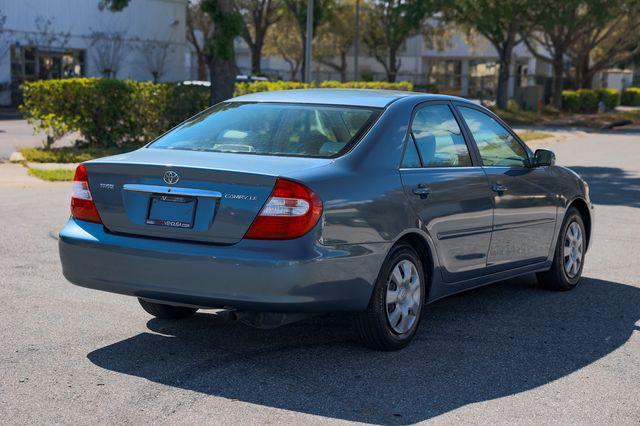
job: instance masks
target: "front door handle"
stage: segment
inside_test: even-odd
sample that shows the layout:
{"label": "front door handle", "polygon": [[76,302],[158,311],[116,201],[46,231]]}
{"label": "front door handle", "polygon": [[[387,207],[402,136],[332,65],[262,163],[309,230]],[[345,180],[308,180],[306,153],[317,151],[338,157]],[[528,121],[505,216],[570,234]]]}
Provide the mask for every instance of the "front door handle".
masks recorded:
{"label": "front door handle", "polygon": [[498,182],[492,186],[492,191],[497,193],[500,194],[501,194],[508,190],[508,188],[502,184]]}
{"label": "front door handle", "polygon": [[417,187],[413,189],[413,193],[416,195],[420,196],[421,199],[425,199],[429,196],[430,192],[430,190],[426,184],[421,183],[417,185]]}

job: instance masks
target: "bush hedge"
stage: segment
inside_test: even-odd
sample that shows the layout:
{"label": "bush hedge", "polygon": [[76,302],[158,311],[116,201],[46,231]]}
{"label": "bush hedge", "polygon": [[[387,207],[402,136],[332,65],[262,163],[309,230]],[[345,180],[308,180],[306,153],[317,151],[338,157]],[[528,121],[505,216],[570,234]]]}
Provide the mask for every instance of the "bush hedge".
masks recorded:
{"label": "bush hedge", "polygon": [[[95,78],[56,79],[25,83],[22,87],[24,101],[20,108],[36,131],[46,133],[49,144],[70,132],[79,132],[85,144],[93,148],[108,148],[143,143],[150,140],[209,106],[210,93],[208,87],[192,85],[143,82],[124,80]],[[319,84],[277,81],[267,82],[237,83],[235,91],[236,95],[265,91],[321,87],[333,87],[408,90],[413,90],[413,84],[406,82],[391,83],[383,82],[348,82],[326,81]]]}
{"label": "bush hedge", "polygon": [[413,84],[409,82],[397,82],[393,83],[385,82],[371,82],[359,81],[343,82],[329,80],[318,83],[314,82],[308,83],[285,81],[265,82],[261,81],[248,83],[236,83],[235,96],[265,91],[286,90],[296,89],[319,88],[353,88],[364,89],[391,90],[413,91]]}
{"label": "bush hedge", "polygon": [[624,90],[622,94],[621,101],[621,105],[632,106],[640,106],[640,87],[632,87]]}
{"label": "bush hedge", "polygon": [[598,109],[598,105],[601,100],[604,104],[606,109],[611,110],[620,104],[620,92],[616,89],[599,89],[595,90],[589,89],[581,89],[579,90],[566,90],[562,92],[562,108],[568,111],[578,113],[595,113]]}

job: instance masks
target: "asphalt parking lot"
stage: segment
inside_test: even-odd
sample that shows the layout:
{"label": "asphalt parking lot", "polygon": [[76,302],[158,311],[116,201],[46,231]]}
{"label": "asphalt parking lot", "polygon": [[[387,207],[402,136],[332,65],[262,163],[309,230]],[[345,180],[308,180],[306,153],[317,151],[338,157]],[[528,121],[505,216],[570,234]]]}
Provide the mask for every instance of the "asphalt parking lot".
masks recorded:
{"label": "asphalt parking lot", "polygon": [[553,146],[561,164],[570,166],[587,178],[597,207],[594,245],[587,255],[583,281],[576,290],[564,294],[538,290],[532,277],[503,282],[434,303],[427,308],[416,340],[404,351],[389,353],[367,351],[352,340],[348,317],[316,318],[269,331],[256,330],[226,320],[222,315],[203,313],[182,322],[155,320],[143,312],[135,299],[76,287],[64,281],[58,262],[56,233],[68,216],[68,185],[0,184],[0,423],[283,423],[322,423],[330,421],[385,423],[409,423],[422,421],[478,423],[549,423],[636,424],[640,421],[640,185],[640,134],[591,134]]}

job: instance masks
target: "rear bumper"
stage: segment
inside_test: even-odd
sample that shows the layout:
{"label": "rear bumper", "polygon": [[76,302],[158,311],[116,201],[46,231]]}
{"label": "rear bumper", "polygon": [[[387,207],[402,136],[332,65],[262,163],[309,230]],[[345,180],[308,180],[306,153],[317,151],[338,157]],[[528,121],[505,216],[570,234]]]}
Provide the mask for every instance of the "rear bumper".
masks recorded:
{"label": "rear bumper", "polygon": [[60,233],[59,250],[64,276],[71,282],[79,286],[171,303],[214,308],[234,308],[239,310],[277,312],[320,312],[365,310],[381,264],[388,248],[387,244],[352,245],[331,247],[316,244],[311,235],[288,241],[271,241],[243,240],[231,246],[181,242],[108,233],[102,225],[70,219]]}

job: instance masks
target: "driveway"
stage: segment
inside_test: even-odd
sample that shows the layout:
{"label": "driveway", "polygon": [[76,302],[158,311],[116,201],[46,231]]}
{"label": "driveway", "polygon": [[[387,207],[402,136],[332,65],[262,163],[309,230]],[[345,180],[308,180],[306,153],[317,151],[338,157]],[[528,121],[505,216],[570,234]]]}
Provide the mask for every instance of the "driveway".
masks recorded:
{"label": "driveway", "polygon": [[174,322],[151,319],[132,298],[84,289],[68,284],[61,275],[54,236],[68,215],[68,184],[39,187],[0,186],[0,301],[0,417],[13,423],[319,423],[345,421],[380,423],[407,423],[432,420],[444,423],[576,423],[637,424],[640,420],[640,168],[640,137],[632,135],[591,134],[555,145],[559,162],[587,176],[596,206],[595,244],[587,255],[583,283],[573,292],[557,293],[537,289],[533,276],[504,282],[438,301],[427,308],[417,338],[406,350],[392,353],[371,352],[352,341],[347,317],[317,318],[268,331],[256,330],[226,320],[222,314],[202,313],[186,321]]}

